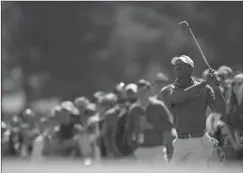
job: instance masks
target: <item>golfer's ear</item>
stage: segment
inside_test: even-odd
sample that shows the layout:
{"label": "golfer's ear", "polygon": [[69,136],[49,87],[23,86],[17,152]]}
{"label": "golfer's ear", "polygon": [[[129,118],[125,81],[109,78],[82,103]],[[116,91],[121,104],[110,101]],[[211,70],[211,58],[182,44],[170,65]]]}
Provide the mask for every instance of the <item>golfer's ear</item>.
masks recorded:
{"label": "golfer's ear", "polygon": [[193,67],[188,64],[188,68],[189,68],[191,75],[193,73],[194,69]]}

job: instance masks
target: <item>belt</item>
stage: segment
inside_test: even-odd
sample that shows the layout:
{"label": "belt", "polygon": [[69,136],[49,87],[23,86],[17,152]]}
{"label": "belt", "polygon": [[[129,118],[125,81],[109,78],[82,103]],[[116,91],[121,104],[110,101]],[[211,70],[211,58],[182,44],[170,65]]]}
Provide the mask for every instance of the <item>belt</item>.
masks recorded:
{"label": "belt", "polygon": [[186,139],[195,138],[199,138],[204,136],[205,132],[200,132],[202,133],[191,133],[193,134],[185,133],[180,133],[176,136],[180,139]]}

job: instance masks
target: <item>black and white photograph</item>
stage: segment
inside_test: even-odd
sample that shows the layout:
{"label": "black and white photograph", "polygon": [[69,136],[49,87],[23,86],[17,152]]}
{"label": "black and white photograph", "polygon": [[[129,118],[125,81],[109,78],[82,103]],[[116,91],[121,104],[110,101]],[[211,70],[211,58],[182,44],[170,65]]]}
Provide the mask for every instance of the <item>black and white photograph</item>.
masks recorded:
{"label": "black and white photograph", "polygon": [[243,173],[243,1],[237,1],[1,1],[1,173],[74,173],[99,172],[110,173],[127,172],[191,173]]}

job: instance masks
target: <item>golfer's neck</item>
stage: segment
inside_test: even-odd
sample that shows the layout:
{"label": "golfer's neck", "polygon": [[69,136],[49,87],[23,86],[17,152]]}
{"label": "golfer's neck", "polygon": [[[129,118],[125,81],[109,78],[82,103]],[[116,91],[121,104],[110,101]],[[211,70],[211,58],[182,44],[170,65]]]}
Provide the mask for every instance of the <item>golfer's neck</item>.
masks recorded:
{"label": "golfer's neck", "polygon": [[189,76],[185,77],[180,77],[177,79],[179,83],[183,84],[187,84],[188,83],[192,80],[191,77],[192,76]]}

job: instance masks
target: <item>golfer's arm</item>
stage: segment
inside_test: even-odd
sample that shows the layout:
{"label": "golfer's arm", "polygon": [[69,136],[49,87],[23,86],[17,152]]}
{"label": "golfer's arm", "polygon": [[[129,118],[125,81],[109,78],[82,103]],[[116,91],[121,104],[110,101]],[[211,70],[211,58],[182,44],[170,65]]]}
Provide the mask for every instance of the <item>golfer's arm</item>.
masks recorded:
{"label": "golfer's arm", "polygon": [[183,90],[174,90],[171,92],[169,94],[170,99],[171,103],[176,104],[178,104],[193,98],[195,98],[200,91],[204,89],[203,88],[208,84],[206,82],[202,82],[202,83],[197,84],[187,88]]}

